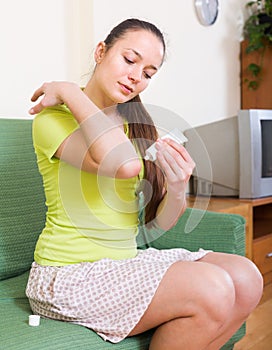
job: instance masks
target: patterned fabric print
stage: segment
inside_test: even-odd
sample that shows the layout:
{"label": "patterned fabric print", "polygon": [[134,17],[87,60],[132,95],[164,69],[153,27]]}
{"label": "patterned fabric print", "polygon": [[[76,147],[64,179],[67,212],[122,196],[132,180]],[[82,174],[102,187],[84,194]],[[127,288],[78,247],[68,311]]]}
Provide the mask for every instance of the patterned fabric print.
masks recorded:
{"label": "patterned fabric print", "polygon": [[151,301],[165,273],[170,266],[177,261],[197,261],[209,252],[201,249],[197,252],[192,252],[182,249],[157,250],[150,248],[139,252],[135,258],[122,260],[103,259],[92,263],[82,263],[59,267],[43,266],[33,263],[26,291],[33,312],[44,317],[75,323],[92,329],[104,339],[116,343],[124,339],[140,320]]}

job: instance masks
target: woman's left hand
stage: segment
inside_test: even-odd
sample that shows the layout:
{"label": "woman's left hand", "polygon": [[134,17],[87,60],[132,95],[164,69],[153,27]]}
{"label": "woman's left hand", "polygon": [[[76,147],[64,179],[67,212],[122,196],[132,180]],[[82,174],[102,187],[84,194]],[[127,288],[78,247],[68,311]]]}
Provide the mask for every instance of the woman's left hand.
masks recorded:
{"label": "woman's left hand", "polygon": [[159,139],[156,144],[157,152],[157,157],[158,165],[160,166],[166,177],[167,183],[167,191],[173,193],[184,193],[187,184],[192,174],[195,164],[185,147],[179,144],[171,139]]}

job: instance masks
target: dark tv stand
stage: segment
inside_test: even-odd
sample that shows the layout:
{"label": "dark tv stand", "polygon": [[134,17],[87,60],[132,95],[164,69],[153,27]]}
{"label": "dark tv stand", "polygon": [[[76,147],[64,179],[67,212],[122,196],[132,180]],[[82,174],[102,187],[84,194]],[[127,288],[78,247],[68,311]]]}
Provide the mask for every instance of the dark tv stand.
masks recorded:
{"label": "dark tv stand", "polygon": [[188,207],[194,207],[202,209],[206,209],[212,211],[239,214],[245,217],[246,221],[246,256],[254,261],[262,273],[263,275],[265,284],[272,282],[272,197],[267,197],[256,199],[244,199],[220,197],[213,197],[209,199],[208,197],[197,197],[189,195],[187,199]]}

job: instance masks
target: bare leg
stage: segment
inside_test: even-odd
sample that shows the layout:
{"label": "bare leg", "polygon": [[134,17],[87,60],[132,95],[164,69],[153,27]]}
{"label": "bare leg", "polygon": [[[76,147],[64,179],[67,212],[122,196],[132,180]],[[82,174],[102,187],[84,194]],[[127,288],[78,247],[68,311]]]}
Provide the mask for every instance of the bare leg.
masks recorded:
{"label": "bare leg", "polygon": [[261,275],[254,264],[248,259],[235,255],[212,253],[203,258],[204,262],[209,262],[219,266],[229,273],[233,281],[235,288],[235,303],[231,317],[227,320],[222,328],[222,335],[213,341],[207,349],[209,350],[218,349],[227,342],[227,341],[245,321],[250,313],[252,312],[259,302],[263,291],[263,280]]}
{"label": "bare leg", "polygon": [[[165,275],[147,311],[130,335],[137,334],[154,327],[158,327],[153,336],[150,346],[150,350],[174,350],[178,349],[195,350],[212,350],[219,349],[231,336],[237,330],[257,304],[261,296],[262,290],[262,280],[258,271],[252,263],[246,259],[238,256],[218,253],[210,253],[198,262],[178,262],[172,265]],[[249,297],[248,292],[249,284],[251,292]]]}
{"label": "bare leg", "polygon": [[173,350],[177,349],[196,350],[204,349],[215,339],[227,316],[229,317],[235,301],[235,293],[233,284],[228,274],[223,270],[214,265],[203,262],[177,262],[170,267],[161,282],[148,309],[138,324],[131,333],[131,335],[141,333],[148,329],[159,326],[153,336],[150,346],[150,350]]}

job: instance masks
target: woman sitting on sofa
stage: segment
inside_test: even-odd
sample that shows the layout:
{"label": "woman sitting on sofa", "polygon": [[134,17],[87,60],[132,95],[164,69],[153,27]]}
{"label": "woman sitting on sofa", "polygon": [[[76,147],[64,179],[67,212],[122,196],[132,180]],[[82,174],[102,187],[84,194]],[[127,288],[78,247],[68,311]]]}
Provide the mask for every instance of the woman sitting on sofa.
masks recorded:
{"label": "woman sitting on sofa", "polygon": [[[33,123],[33,138],[39,169],[42,175],[48,209],[45,227],[38,240],[33,263],[26,291],[33,311],[45,317],[79,324],[92,329],[104,339],[116,343],[127,337],[135,335],[156,327],[149,350],[200,349],[217,350],[235,333],[258,303],[262,293],[262,277],[253,263],[244,257],[202,250],[192,252],[182,249],[157,250],[152,248],[137,251],[136,237],[138,232],[139,195],[144,192],[145,202],[145,223],[147,228],[155,228],[156,232],[165,232],[175,224],[186,208],[186,187],[194,166],[194,162],[184,147],[170,139],[158,139],[158,133],[149,115],[141,103],[139,94],[146,89],[152,77],[159,71],[165,57],[165,44],[163,36],[157,27],[148,22],[129,18],[116,26],[104,40],[98,43],[94,55],[96,64],[93,74],[84,89],[71,82],[57,82],[45,83],[35,91],[32,101],[37,103],[30,110],[30,114],[37,114]],[[155,163],[144,159],[145,149],[156,140],[157,158]]]}

